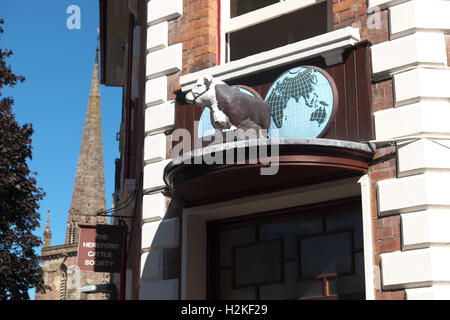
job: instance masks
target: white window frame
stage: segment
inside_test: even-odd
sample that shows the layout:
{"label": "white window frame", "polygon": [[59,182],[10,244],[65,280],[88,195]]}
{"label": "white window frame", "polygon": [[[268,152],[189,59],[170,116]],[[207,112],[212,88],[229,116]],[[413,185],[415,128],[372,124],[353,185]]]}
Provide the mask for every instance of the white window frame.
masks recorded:
{"label": "white window frame", "polygon": [[230,51],[228,38],[228,34],[240,30],[250,27],[255,25],[281,16],[297,10],[302,9],[328,0],[280,0],[280,2],[267,6],[233,18],[231,18],[230,7],[230,0],[218,0],[222,2],[220,6],[221,23],[220,28],[221,32],[220,37],[220,64],[224,64],[230,62],[229,55]]}

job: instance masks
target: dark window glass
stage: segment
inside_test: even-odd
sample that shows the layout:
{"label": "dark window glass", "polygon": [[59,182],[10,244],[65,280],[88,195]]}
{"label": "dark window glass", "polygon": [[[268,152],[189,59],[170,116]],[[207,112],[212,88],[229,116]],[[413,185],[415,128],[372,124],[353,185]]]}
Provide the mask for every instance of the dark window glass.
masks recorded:
{"label": "dark window glass", "polygon": [[275,242],[263,243],[259,243],[255,245],[234,248],[234,283],[236,287],[272,282],[282,282],[282,245],[280,240]]}
{"label": "dark window glass", "polygon": [[280,2],[279,0],[231,0],[230,3],[230,14],[231,18],[250,12],[270,5],[273,4]]}
{"label": "dark window glass", "polygon": [[352,241],[351,232],[339,232],[341,233],[325,234],[321,234],[310,237],[300,238],[299,242],[299,247],[300,251],[299,255],[300,261],[300,278],[313,278],[318,275],[334,273],[340,274],[345,273],[351,273],[353,268],[352,249]]}
{"label": "dark window glass", "polygon": [[214,222],[209,224],[208,231],[210,240],[208,253],[209,257],[209,298],[216,299],[314,299],[319,298],[364,299],[365,295],[364,264],[362,242],[362,223],[360,202],[350,202],[339,205],[331,205],[302,212],[293,211],[282,215],[269,215],[264,218],[243,219],[229,222]]}
{"label": "dark window glass", "polygon": [[315,5],[292,12],[247,28],[230,33],[228,36],[230,51],[229,55],[231,61],[239,59],[255,54],[263,52],[326,33],[332,30],[332,15],[330,14],[329,3],[326,1]]}

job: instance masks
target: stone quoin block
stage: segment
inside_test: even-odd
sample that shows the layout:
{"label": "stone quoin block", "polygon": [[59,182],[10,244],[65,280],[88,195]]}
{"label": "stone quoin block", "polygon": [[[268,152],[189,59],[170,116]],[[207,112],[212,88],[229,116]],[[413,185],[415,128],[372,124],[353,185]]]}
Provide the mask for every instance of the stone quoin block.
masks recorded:
{"label": "stone quoin block", "polygon": [[391,214],[411,212],[427,209],[431,207],[450,206],[450,199],[448,189],[450,178],[450,173],[442,173],[428,172],[423,174],[400,178],[383,180],[378,182],[378,193],[379,213],[381,216]]}
{"label": "stone quoin block", "polygon": [[169,101],[169,102],[162,104],[150,107],[145,110],[145,134],[154,134],[164,132],[173,129],[175,125],[175,101]]}
{"label": "stone quoin block", "polygon": [[140,300],[174,300],[178,299],[178,279],[172,279],[170,280],[165,280],[145,282],[141,284],[140,289]]}
{"label": "stone quoin block", "polygon": [[171,160],[167,160],[148,164],[144,166],[143,189],[146,191],[155,191],[163,189],[165,187],[165,183],[163,179],[163,172],[165,167],[169,162]]}
{"label": "stone quoin block", "polygon": [[149,27],[148,26],[147,33],[147,51],[149,52],[158,50],[166,48],[168,45],[168,23],[169,22],[165,21]]}
{"label": "stone quoin block", "polygon": [[406,67],[422,64],[427,65],[436,65],[445,66],[447,61],[446,53],[445,40],[444,34],[440,33],[435,33],[419,32],[414,34],[390,41],[377,44],[372,47],[372,68],[374,76],[387,75]]}
{"label": "stone quoin block", "polygon": [[402,235],[402,249],[407,250],[425,248],[435,245],[450,245],[450,234],[448,231],[448,227],[450,224],[450,209],[431,209],[422,211],[404,214],[401,215]]}
{"label": "stone quoin block", "polygon": [[161,161],[166,158],[166,147],[167,145],[166,140],[166,135],[163,133],[152,135],[145,137],[144,142],[144,162],[148,163]]}
{"label": "stone quoin block", "polygon": [[407,300],[450,300],[450,285],[446,284],[437,284],[429,287],[409,289],[405,289],[406,299]]}
{"label": "stone quoin block", "polygon": [[166,48],[152,52],[147,55],[147,60],[146,67],[147,65],[146,74],[148,79],[159,77],[165,75],[169,75],[178,72],[182,70],[182,43],[177,43],[179,44],[172,45]]}
{"label": "stone quoin block", "polygon": [[433,99],[439,98],[440,99],[450,99],[450,91],[447,86],[450,82],[450,70],[444,69],[416,68],[411,70],[400,73],[394,75],[394,86],[395,90],[394,99],[394,103],[396,106],[400,106],[417,102],[421,100],[430,98]]}
{"label": "stone quoin block", "polygon": [[163,220],[166,210],[166,200],[165,196],[161,193],[153,193],[155,194],[144,195],[143,200],[142,217],[144,222],[151,220],[155,221],[156,220]]}
{"label": "stone quoin block", "polygon": [[407,142],[398,144],[398,175],[401,177],[425,172],[425,170],[436,169],[440,170],[445,169],[450,171],[450,141],[446,140],[434,140],[422,139],[417,141]]}
{"label": "stone quoin block", "polygon": [[153,25],[163,21],[166,21],[177,18],[183,14],[183,0],[152,0],[148,2],[147,11],[148,12],[147,17],[147,25]]}
{"label": "stone quoin block", "polygon": [[[408,136],[417,136],[422,134],[437,135],[450,135],[450,124],[448,120],[450,117],[450,101],[436,101],[428,100],[395,108],[391,108],[374,113],[376,138],[378,140],[386,140]],[[436,117],[437,114],[441,116]]]}
{"label": "stone quoin block", "polygon": [[160,76],[162,77],[155,78],[147,81],[145,89],[146,90],[145,99],[145,103],[147,107],[159,104],[165,103],[167,100],[167,76]]}
{"label": "stone quoin block", "polygon": [[151,248],[154,238],[158,230],[159,225],[162,221],[154,221],[152,222],[148,222],[143,224],[142,227],[141,244],[141,248],[146,249],[147,249]]}
{"label": "stone quoin block", "polygon": [[174,248],[179,246],[179,218],[172,218],[170,219],[166,219],[162,220],[159,226],[152,243],[151,246],[152,249],[169,248]]}
{"label": "stone quoin block", "polygon": [[450,267],[450,247],[436,247],[432,248],[406,251],[398,251],[390,253],[380,254],[382,270],[381,276],[383,289],[388,290],[406,288],[422,287],[429,286],[437,282],[450,282],[450,274],[448,271]]}
{"label": "stone quoin block", "polygon": [[164,257],[163,250],[153,250],[149,252],[144,252],[141,256],[141,270],[140,277],[141,281],[159,280],[163,280],[164,265],[163,260],[164,262]]}

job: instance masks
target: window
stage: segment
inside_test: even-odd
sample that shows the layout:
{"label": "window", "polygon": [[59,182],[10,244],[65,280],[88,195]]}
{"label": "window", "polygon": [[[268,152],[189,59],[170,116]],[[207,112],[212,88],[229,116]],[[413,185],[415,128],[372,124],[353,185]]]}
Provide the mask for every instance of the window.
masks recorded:
{"label": "window", "polygon": [[62,272],[61,276],[60,287],[60,300],[66,300],[66,276],[65,272]]}
{"label": "window", "polygon": [[334,203],[320,208],[296,211],[279,215],[267,215],[263,218],[258,218],[227,222],[213,222],[208,225],[210,264],[208,283],[210,299],[247,299],[251,300],[278,299],[365,299],[365,290],[361,204],[357,201],[346,203]]}
{"label": "window", "polygon": [[240,15],[265,7],[282,1],[279,0],[230,0],[230,17],[233,18]]}
{"label": "window", "polygon": [[275,0],[222,0],[221,13],[221,23],[220,48],[221,63],[237,60],[255,54],[270,50],[332,31],[333,27],[332,0],[287,0],[283,1]]}
{"label": "window", "polygon": [[70,244],[75,243],[76,230],[76,226],[74,222],[70,222],[68,236],[68,243]]}

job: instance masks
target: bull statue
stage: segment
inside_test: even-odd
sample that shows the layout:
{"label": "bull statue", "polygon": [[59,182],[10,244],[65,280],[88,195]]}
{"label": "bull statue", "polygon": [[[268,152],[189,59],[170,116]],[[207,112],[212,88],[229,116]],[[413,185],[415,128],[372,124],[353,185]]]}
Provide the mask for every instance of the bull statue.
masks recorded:
{"label": "bull statue", "polygon": [[210,75],[206,75],[198,79],[191,91],[186,95],[186,102],[202,107],[206,107],[210,109],[211,121],[212,125],[216,130],[231,129],[231,130],[242,129],[245,131],[249,129],[255,129],[258,138],[265,138],[270,125],[270,117],[271,113],[270,108],[267,102],[259,98],[247,94],[237,89]]}

